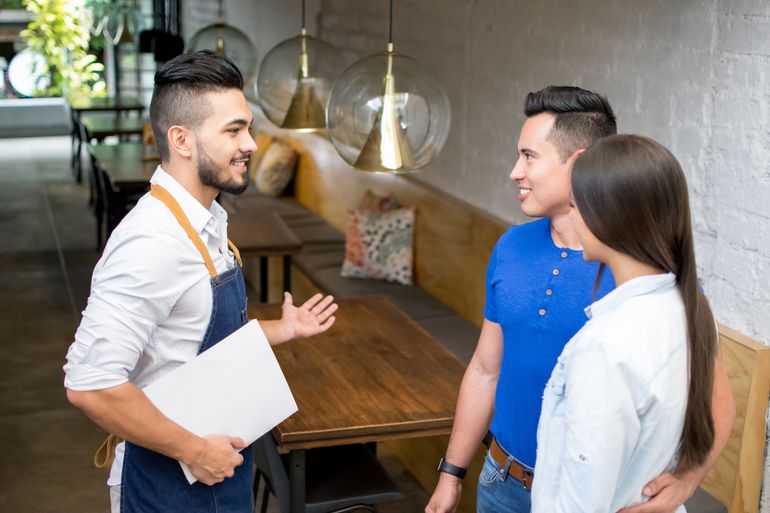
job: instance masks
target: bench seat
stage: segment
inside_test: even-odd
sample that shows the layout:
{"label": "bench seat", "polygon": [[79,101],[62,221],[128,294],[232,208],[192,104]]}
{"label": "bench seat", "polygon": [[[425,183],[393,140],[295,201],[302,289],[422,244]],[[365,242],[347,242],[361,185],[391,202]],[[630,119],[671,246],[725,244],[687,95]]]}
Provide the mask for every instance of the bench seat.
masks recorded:
{"label": "bench seat", "polygon": [[268,209],[277,212],[303,244],[302,251],[292,258],[293,265],[321,290],[338,298],[357,298],[371,296],[385,296],[416,321],[457,357],[466,364],[470,361],[479,335],[479,329],[455,313],[448,307],[416,285],[409,286],[377,280],[347,278],[340,276],[340,269],[344,260],[345,236],[316,214],[311,212],[291,198],[270,198],[250,190],[241,197],[225,196],[222,201],[234,215],[242,216],[257,215],[259,210]]}

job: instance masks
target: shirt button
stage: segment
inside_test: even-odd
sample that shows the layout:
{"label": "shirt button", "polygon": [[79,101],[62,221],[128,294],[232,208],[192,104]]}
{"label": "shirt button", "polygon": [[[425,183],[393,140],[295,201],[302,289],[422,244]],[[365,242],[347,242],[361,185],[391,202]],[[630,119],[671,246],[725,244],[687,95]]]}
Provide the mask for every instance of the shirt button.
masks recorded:
{"label": "shirt button", "polygon": [[540,316],[545,316],[546,312],[546,310],[541,308],[538,313],[539,313]]}
{"label": "shirt button", "polygon": [[561,254],[561,258],[567,258],[568,254],[566,251],[562,251]]}
{"label": "shirt button", "polygon": [[558,276],[560,273],[559,269],[553,269],[552,273],[554,276]]}
{"label": "shirt button", "polygon": [[547,289],[545,293],[546,293],[547,296],[551,296],[553,292],[552,291],[551,289]]}

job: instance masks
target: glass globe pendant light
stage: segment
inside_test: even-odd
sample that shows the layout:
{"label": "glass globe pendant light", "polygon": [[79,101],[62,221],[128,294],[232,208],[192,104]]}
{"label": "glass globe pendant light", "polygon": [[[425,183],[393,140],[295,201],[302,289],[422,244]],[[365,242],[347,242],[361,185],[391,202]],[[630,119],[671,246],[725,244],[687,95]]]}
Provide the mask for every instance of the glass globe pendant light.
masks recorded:
{"label": "glass globe pendant light", "polygon": [[305,24],[305,0],[302,0],[302,25],[300,35],[282,42],[269,51],[260,64],[256,85],[256,93],[260,106],[272,123],[283,128],[309,132],[325,128],[325,106],[332,84],[344,69],[345,63],[339,51],[332,46],[317,38],[308,35]]}
{"label": "glass globe pendant light", "polygon": [[218,1],[218,21],[202,28],[195,33],[188,42],[186,53],[191,53],[202,50],[210,50],[230,58],[237,66],[243,75],[246,82],[252,79],[256,69],[256,52],[254,46],[248,36],[240,30],[226,23],[224,17],[222,0]]}
{"label": "glass globe pendant light", "polygon": [[440,83],[424,66],[412,58],[394,52],[392,37],[393,0],[390,0],[390,34],[386,52],[364,58],[347,69],[333,86],[326,109],[327,126],[331,141],[344,160],[359,170],[400,174],[417,171],[430,163],[442,148],[448,136],[451,120],[451,110],[447,95]]}

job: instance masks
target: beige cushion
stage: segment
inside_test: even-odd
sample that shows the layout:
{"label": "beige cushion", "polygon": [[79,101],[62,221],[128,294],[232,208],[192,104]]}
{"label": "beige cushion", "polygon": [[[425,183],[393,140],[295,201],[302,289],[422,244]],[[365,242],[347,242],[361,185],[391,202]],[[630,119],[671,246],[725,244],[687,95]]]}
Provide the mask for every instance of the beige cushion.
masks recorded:
{"label": "beige cushion", "polygon": [[294,149],[283,141],[275,140],[267,149],[259,163],[256,175],[256,184],[260,192],[266,196],[275,197],[280,196],[293,177],[298,155]]}

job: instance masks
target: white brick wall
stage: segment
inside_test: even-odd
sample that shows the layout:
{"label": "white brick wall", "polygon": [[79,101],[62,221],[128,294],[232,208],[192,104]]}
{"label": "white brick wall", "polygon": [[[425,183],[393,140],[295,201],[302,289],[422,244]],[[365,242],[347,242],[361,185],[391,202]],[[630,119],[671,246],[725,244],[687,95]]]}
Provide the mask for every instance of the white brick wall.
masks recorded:
{"label": "white brick wall", "polygon": [[[607,93],[617,112],[621,131],[645,134],[669,146],[684,166],[690,183],[700,275],[719,321],[770,345],[770,155],[770,2],[763,0],[586,0],[574,3],[557,0],[400,0],[396,2],[395,48],[425,63],[446,86],[453,108],[452,132],[443,153],[420,178],[514,223],[523,220],[507,175],[514,161],[523,100],[527,92],[552,84],[574,84]],[[359,57],[382,49],[386,36],[387,1],[323,0],[319,24],[322,36],[352,56]],[[770,513],[770,497],[764,495],[762,512]]]}
{"label": "white brick wall", "polygon": [[[681,0],[677,2],[642,0],[564,2],[557,0],[527,1],[492,0],[405,0],[396,2],[395,49],[419,59],[436,74],[448,90],[453,106],[453,124],[449,142],[436,162],[420,175],[424,180],[513,222],[522,220],[506,175],[514,161],[523,99],[527,92],[555,83],[579,85],[606,93],[617,110],[621,131],[641,133],[657,139],[670,147],[686,168],[691,190],[702,278],[720,320],[765,343],[770,343],[770,330],[763,324],[769,304],[764,290],[770,280],[759,273],[770,264],[770,212],[765,207],[770,190],[770,2],[759,0]],[[386,41],[387,2],[324,0],[319,21],[322,36],[356,58],[382,49]]]}

